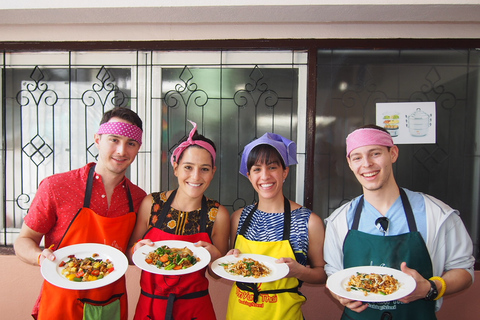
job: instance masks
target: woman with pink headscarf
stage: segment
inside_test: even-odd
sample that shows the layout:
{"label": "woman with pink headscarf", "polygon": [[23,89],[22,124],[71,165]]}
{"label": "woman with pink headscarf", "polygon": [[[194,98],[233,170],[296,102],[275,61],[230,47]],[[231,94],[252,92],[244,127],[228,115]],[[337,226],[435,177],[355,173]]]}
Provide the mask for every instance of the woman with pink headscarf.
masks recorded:
{"label": "woman with pink headscarf", "polygon": [[[174,169],[174,173],[178,180],[178,189],[152,193],[145,198],[141,205],[136,224],[130,242],[130,255],[144,245],[153,245],[153,241],[172,240],[179,240],[191,242],[208,250],[213,261],[227,253],[230,227],[230,220],[228,210],[216,201],[205,197],[204,194],[213,178],[216,170],[215,162],[216,154],[215,146],[212,141],[197,133],[197,126],[194,122],[190,121],[194,127],[186,140],[180,143],[171,156],[171,163]],[[212,320],[216,319],[212,303],[208,291],[208,281],[205,275],[206,267],[198,271],[184,275],[172,276],[160,275],[142,271],[141,280],[141,292],[134,319],[197,319]]]}

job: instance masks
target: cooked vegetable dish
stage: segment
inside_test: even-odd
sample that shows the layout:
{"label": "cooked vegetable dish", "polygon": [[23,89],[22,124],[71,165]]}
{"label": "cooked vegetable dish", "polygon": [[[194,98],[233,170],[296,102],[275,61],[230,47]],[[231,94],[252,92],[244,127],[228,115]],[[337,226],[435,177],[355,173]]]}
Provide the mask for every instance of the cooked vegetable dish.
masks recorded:
{"label": "cooked vegetable dish", "polygon": [[193,252],[187,247],[181,248],[171,248],[165,245],[164,245],[151,252],[146,256],[145,261],[146,263],[154,265],[159,268],[162,268],[166,270],[177,270],[189,268],[199,262],[200,258],[194,256]]}
{"label": "cooked vegetable dish", "polygon": [[108,259],[104,260],[100,259],[95,259],[99,255],[94,253],[91,257],[87,257],[82,259],[78,258],[73,255],[68,256],[68,261],[62,261],[59,265],[59,267],[64,267],[62,274],[69,280],[78,282],[93,281],[101,279],[112,272],[114,269],[113,263]]}
{"label": "cooked vegetable dish", "polygon": [[371,274],[357,272],[357,275],[352,275],[347,285],[346,291],[359,290],[364,291],[364,295],[366,296],[370,293],[374,293],[378,294],[385,295],[391,294],[398,290],[399,286],[399,281],[392,276],[387,274],[383,274],[369,273]]}
{"label": "cooked vegetable dish", "polygon": [[250,258],[244,258],[234,263],[224,263],[220,264],[226,271],[235,275],[239,275],[245,277],[252,277],[257,278],[264,277],[270,274],[270,269],[262,263]]}

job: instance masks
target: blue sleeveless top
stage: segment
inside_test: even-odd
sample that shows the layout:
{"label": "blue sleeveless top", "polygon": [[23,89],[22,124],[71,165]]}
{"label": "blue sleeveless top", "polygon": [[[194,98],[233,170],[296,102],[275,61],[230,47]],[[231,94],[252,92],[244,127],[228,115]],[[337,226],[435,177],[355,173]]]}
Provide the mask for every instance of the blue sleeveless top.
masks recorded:
{"label": "blue sleeveless top", "polygon": [[[267,213],[257,209],[254,213],[249,227],[244,235],[246,239],[253,241],[271,242],[276,241],[281,241],[283,237],[283,228],[284,220],[283,213]],[[308,223],[312,211],[304,207],[301,207],[292,211],[292,215],[290,237],[290,242],[299,263],[305,266],[307,262],[308,243],[309,239],[308,234]],[[240,217],[238,227],[236,233],[238,234],[247,216],[255,205],[249,205],[244,208]]]}

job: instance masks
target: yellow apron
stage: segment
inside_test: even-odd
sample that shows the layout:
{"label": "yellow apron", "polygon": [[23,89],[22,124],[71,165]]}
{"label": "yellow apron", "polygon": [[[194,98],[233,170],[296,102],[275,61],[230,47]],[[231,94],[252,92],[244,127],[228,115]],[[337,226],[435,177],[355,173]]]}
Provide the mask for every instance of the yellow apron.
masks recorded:
{"label": "yellow apron", "polygon": [[[303,320],[301,308],[306,299],[298,290],[300,282],[297,278],[289,277],[272,282],[253,284],[240,283],[235,282],[230,293],[226,319],[229,320],[239,319],[246,320],[261,320],[259,319],[280,320]],[[288,199],[285,199],[285,222],[283,240],[271,242],[254,241],[246,239],[243,234],[247,229],[251,217],[256,210],[256,206],[254,207],[245,221],[240,232],[235,241],[235,248],[239,249],[242,253],[250,253],[266,255],[276,258],[289,257],[295,259],[295,255],[289,241],[291,214]]]}

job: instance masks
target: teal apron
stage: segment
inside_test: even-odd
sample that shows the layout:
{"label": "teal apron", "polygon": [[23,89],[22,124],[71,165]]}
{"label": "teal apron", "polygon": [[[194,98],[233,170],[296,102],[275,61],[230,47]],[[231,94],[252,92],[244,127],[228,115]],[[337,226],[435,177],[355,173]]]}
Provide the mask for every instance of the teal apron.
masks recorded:
{"label": "teal apron", "polygon": [[[429,279],[433,274],[431,260],[423,238],[417,229],[411,205],[404,190],[400,188],[400,194],[410,232],[394,236],[384,236],[372,235],[357,230],[364,202],[363,195],[356,208],[353,224],[345,239],[343,248],[344,256],[344,268],[360,266],[383,266],[400,270],[401,263],[405,261],[408,267],[417,270],[424,278]],[[376,303],[369,302],[369,308],[359,313],[345,308],[341,320],[351,319],[360,320],[401,320],[405,319],[412,320],[435,320],[435,301],[428,301],[421,299],[405,304],[399,301]]]}

